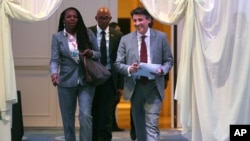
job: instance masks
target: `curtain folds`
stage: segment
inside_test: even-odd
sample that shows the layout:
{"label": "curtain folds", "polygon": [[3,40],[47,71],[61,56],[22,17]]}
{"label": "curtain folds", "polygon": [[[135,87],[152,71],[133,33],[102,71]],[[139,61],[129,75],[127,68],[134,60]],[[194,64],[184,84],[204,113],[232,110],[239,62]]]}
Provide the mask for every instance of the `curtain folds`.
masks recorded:
{"label": "curtain folds", "polygon": [[0,60],[0,105],[1,119],[7,121],[11,121],[11,109],[13,104],[17,102],[15,72],[13,58],[11,39],[11,31],[10,27],[9,18],[11,18],[22,21],[27,22],[34,22],[44,20],[53,14],[61,4],[62,0],[35,0],[37,1],[29,0],[22,1],[20,0],[1,0],[0,3]]}
{"label": "curtain folds", "polygon": [[180,61],[178,65],[178,69],[177,82],[175,90],[175,96],[178,101],[180,108],[180,118],[183,130],[183,133],[191,133],[190,140],[195,141],[229,141],[229,130],[230,124],[250,124],[250,56],[250,26],[249,22],[250,18],[250,0],[244,0],[219,1],[213,0],[140,0],[143,4],[156,20],[166,24],[176,24],[183,19],[183,27],[181,45]]}
{"label": "curtain folds", "polygon": [[0,0],[0,134],[1,132],[0,139],[2,141],[11,141],[11,137],[12,105],[17,102],[17,93],[16,86],[15,71],[13,57],[12,49],[11,32],[9,18],[11,18],[22,21],[27,22],[34,22],[44,20],[53,14],[61,4],[62,0],[35,0],[37,1],[29,0],[22,1],[20,0]]}

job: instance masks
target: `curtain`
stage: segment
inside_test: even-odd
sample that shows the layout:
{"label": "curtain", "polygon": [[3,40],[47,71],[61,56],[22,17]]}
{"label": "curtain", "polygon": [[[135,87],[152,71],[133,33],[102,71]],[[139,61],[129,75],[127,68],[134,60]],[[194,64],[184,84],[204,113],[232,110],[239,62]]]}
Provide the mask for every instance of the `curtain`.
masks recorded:
{"label": "curtain", "polygon": [[229,141],[229,129],[231,124],[250,124],[250,44],[250,26],[249,22],[250,18],[250,0],[158,0],[141,0],[142,3],[154,18],[162,23],[171,25],[176,24],[181,20],[183,21],[183,28],[181,38],[181,48],[178,68],[177,81],[175,91],[175,97],[178,101],[180,108],[180,119],[183,130],[183,134],[189,134],[189,140],[196,141]]}
{"label": "curtain", "polygon": [[11,31],[10,27],[9,18],[11,18],[22,21],[27,22],[33,22],[45,20],[54,13],[61,4],[62,0],[5,0],[0,0],[0,113],[1,117],[0,124],[0,133],[4,135],[0,135],[0,140],[4,140],[6,141],[10,140],[9,131],[11,121],[12,109],[12,104],[17,103],[17,92],[16,87],[15,72],[13,58],[11,38]]}

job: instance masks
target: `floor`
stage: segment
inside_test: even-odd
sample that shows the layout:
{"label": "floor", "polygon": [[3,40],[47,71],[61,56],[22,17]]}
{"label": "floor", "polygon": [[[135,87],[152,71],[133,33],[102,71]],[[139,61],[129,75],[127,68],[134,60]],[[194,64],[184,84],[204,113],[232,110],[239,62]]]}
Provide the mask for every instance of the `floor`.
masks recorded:
{"label": "floor", "polygon": [[[64,138],[62,129],[34,129],[30,128],[32,129],[24,129],[24,135],[22,141],[64,141]],[[179,129],[165,129],[160,131],[160,141],[187,141],[181,134],[181,130]],[[113,135],[112,141],[130,141],[129,132],[128,130],[124,130],[126,131],[118,132],[114,132],[112,133]],[[78,139],[78,134],[77,137]]]}

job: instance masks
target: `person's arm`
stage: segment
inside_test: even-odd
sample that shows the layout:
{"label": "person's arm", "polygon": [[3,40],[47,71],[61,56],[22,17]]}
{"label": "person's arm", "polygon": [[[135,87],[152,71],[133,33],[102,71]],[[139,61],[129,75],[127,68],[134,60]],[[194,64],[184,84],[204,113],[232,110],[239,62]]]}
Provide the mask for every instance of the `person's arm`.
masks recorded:
{"label": "person's arm", "polygon": [[99,60],[101,56],[101,54],[99,48],[97,44],[97,40],[95,35],[94,35],[93,31],[92,31],[89,29],[88,28],[89,38],[91,44],[92,50],[91,48],[92,52],[92,58],[96,60]]}
{"label": "person's arm", "polygon": [[57,86],[59,83],[58,69],[60,64],[60,58],[58,46],[58,43],[56,34],[55,33],[52,37],[51,50],[50,68],[51,80],[54,86]]}
{"label": "person's arm", "polygon": [[162,38],[163,52],[163,64],[161,68],[163,72],[162,74],[165,75],[169,72],[172,67],[174,63],[174,61],[170,47],[168,43],[166,34],[163,34]]}
{"label": "person's arm", "polygon": [[126,46],[124,38],[122,37],[120,41],[117,53],[117,57],[115,62],[114,65],[117,71],[123,75],[127,76],[129,73],[128,74],[128,69],[129,65],[125,64],[126,62]]}

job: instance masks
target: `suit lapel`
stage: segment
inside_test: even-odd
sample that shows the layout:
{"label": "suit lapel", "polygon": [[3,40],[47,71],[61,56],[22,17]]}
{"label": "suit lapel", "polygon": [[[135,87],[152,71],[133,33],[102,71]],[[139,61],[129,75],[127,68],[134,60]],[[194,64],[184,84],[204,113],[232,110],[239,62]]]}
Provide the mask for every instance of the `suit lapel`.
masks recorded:
{"label": "suit lapel", "polygon": [[150,29],[150,52],[151,54],[150,55],[151,59],[150,57],[152,64],[154,62],[153,58],[156,56],[154,56],[157,49],[157,47],[155,46],[158,46],[154,44],[157,44],[156,39],[156,34],[154,30]]}
{"label": "suit lapel", "polygon": [[134,54],[136,58],[137,59],[135,60],[140,62],[139,52],[138,41],[136,32],[135,31],[133,35],[132,33],[131,43],[131,47],[133,51],[134,49]]}
{"label": "suit lapel", "polygon": [[110,29],[109,31],[109,35],[110,33],[109,39],[110,37],[109,42],[109,54],[113,53],[112,52],[112,51],[114,44],[114,39],[115,41],[114,35]]}
{"label": "suit lapel", "polygon": [[71,57],[71,56],[68,43],[67,36],[66,37],[62,31],[60,35],[60,36],[63,46],[64,50],[65,50],[67,55]]}
{"label": "suit lapel", "polygon": [[90,27],[90,28],[96,37],[97,37],[97,27],[95,26],[94,26]]}

